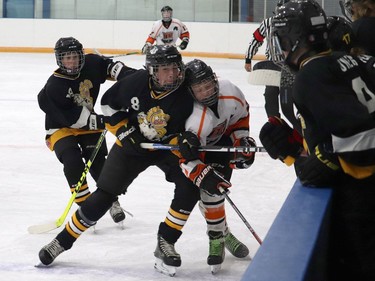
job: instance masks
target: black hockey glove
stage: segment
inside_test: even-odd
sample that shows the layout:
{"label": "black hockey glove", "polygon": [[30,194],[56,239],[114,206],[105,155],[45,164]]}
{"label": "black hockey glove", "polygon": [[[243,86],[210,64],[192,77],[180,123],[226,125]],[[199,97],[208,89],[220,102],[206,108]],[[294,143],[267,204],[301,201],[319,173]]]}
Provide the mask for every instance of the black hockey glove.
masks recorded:
{"label": "black hockey glove", "polygon": [[[247,153],[243,152],[235,152],[234,155],[234,159],[230,161],[230,167],[233,169],[245,169],[250,167],[253,163],[255,159],[255,152],[251,152]],[[243,137],[243,138],[236,140],[234,144],[235,148],[237,146],[256,147],[256,143],[254,139],[250,137]]]}
{"label": "black hockey glove", "polygon": [[179,151],[181,155],[186,161],[186,163],[187,163],[194,160],[199,159],[199,152],[198,150],[201,144],[199,138],[193,133],[189,131],[184,131],[186,132],[181,133],[178,135],[178,139]]}
{"label": "black hockey glove", "polygon": [[189,38],[185,37],[185,39],[184,37],[182,41],[179,46],[179,47],[181,50],[185,50],[189,42]]}
{"label": "black hockey glove", "polygon": [[139,130],[139,129],[134,126],[126,127],[128,126],[122,126],[117,130],[116,135],[118,139],[121,143],[125,152],[132,154],[137,153],[135,154],[141,153],[143,154],[148,152],[150,150],[144,149],[139,145],[144,142],[148,142],[148,141],[142,134]]}
{"label": "black hockey glove", "polygon": [[279,159],[283,162],[289,166],[293,164],[296,158],[298,158],[303,150],[302,138],[298,132],[290,127],[284,120],[275,116],[269,117],[268,122],[263,125],[260,132],[259,137],[263,145],[272,159]]}
{"label": "black hockey glove", "polygon": [[302,184],[307,186],[322,187],[331,187],[337,183],[338,175],[342,170],[337,157],[335,154],[324,151],[323,145],[319,145],[315,147],[315,151],[310,154],[302,164],[298,172],[298,176]]}
{"label": "black hockey glove", "polygon": [[211,195],[216,194],[220,195],[222,194],[219,188],[221,187],[224,189],[231,187],[231,183],[225,179],[223,175],[214,169],[212,166],[204,164],[198,164],[192,171],[190,174],[194,177],[193,181],[196,186],[202,189],[206,192]]}
{"label": "black hockey glove", "polygon": [[105,127],[104,117],[103,115],[99,115],[95,113],[91,113],[87,121],[87,123],[83,128],[83,129],[88,130],[97,130],[104,129]]}
{"label": "black hockey glove", "polygon": [[107,71],[107,75],[112,78],[112,79],[117,80],[118,76],[120,73],[123,67],[125,67],[125,65],[124,63],[120,61],[115,61],[117,62],[111,62],[108,66]]}

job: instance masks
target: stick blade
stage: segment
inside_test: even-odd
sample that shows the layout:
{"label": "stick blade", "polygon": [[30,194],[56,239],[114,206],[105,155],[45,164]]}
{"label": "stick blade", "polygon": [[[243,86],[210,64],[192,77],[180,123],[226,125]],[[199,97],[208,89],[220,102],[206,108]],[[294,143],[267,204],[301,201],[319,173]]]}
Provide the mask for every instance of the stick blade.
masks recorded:
{"label": "stick blade", "polygon": [[281,76],[280,71],[271,70],[263,69],[258,69],[260,70],[255,70],[249,73],[248,78],[248,83],[254,85],[258,85],[273,86],[280,87],[280,82]]}
{"label": "stick blade", "polygon": [[58,228],[59,227],[54,220],[53,222],[45,223],[46,224],[35,225],[29,226],[28,229],[27,229],[30,234],[39,234],[48,232]]}

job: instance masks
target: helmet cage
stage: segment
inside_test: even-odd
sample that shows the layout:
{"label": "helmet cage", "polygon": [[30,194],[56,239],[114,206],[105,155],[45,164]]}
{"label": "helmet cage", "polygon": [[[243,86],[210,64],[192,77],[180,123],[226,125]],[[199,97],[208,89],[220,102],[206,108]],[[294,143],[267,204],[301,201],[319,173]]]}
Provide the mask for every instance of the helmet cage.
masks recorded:
{"label": "helmet cage", "polygon": [[186,71],[187,79],[189,83],[189,89],[192,95],[196,101],[203,105],[207,106],[211,106],[218,102],[219,86],[217,78],[211,67],[207,66],[202,60],[194,59],[194,60],[186,64]]}
{"label": "helmet cage", "polygon": [[211,106],[217,103],[218,99],[219,91],[219,86],[216,74],[213,73],[210,77],[201,80],[196,82],[195,83],[190,85],[189,89],[192,95],[196,101],[205,106]]}
{"label": "helmet cage", "polygon": [[[154,45],[151,49],[146,55],[146,68],[148,71],[157,90],[162,90],[164,91],[177,89],[181,85],[184,80],[185,76],[185,68],[182,59],[181,55],[176,48],[176,47],[168,45]],[[170,68],[171,66],[173,69],[173,81],[170,83],[165,83],[159,78],[159,73],[162,68]]]}
{"label": "helmet cage", "polygon": [[[168,91],[177,89],[182,83],[184,80],[184,66],[182,62],[171,62],[171,63],[152,65],[149,66],[148,69],[155,86],[159,90]],[[172,68],[173,74],[173,81],[168,83],[163,82],[160,78],[159,75],[160,69],[164,69],[165,68]]]}
{"label": "helmet cage", "polygon": [[[82,44],[79,41],[72,37],[65,38],[60,38],[57,42],[54,49],[56,61],[58,65],[62,72],[68,75],[75,75],[79,74],[83,67],[85,62],[85,58]],[[70,59],[74,59],[77,55],[78,63],[72,67],[73,66],[67,66],[64,62],[64,58],[68,58],[71,55]]]}
{"label": "helmet cage", "polygon": [[353,0],[346,0],[344,1],[339,1],[339,6],[340,4],[341,11],[344,17],[350,22],[352,22],[353,12],[352,8]]}
{"label": "helmet cage", "polygon": [[[306,0],[305,1],[289,2],[280,7],[278,14],[273,18],[268,42],[272,60],[277,64],[281,66],[286,62],[289,63],[290,57],[298,50],[303,47],[307,47],[310,49],[319,49],[326,44],[328,39],[327,24],[325,13],[317,3]],[[285,52],[288,52],[287,56],[285,56]]]}

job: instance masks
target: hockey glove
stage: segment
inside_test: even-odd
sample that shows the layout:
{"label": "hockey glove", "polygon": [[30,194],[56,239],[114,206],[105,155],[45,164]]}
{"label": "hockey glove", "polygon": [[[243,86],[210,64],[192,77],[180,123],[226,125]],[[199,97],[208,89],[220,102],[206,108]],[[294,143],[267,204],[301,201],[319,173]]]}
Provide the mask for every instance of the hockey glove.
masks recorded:
{"label": "hockey glove", "polygon": [[189,131],[184,131],[186,132],[181,133],[178,135],[178,139],[179,151],[182,157],[186,160],[185,163],[187,163],[193,160],[199,159],[199,153],[198,148],[201,146],[200,141],[198,137],[193,133]]}
{"label": "hockey glove", "polygon": [[[255,159],[255,152],[247,152],[249,153],[243,152],[235,152],[234,155],[234,159],[230,161],[230,167],[233,169],[245,169],[250,167],[253,163]],[[255,147],[256,143],[254,139],[250,137],[244,137],[235,141],[234,146],[238,146]]]}
{"label": "hockey glove", "polygon": [[181,50],[185,50],[189,42],[189,38],[185,37],[186,38],[183,38],[181,43],[180,43],[179,47]]}
{"label": "hockey glove", "polygon": [[315,147],[315,151],[309,155],[306,159],[302,164],[298,172],[298,176],[302,184],[307,186],[324,187],[330,187],[336,183],[338,178],[337,176],[342,170],[338,158],[335,154],[324,151],[323,145],[319,145]]}
{"label": "hockey glove", "polygon": [[105,127],[104,117],[103,115],[99,115],[95,113],[91,113],[93,114],[90,114],[89,118],[88,118],[86,126],[83,127],[83,129],[88,130],[97,130],[104,129]]}
{"label": "hockey glove", "polygon": [[193,181],[196,186],[211,195],[217,194],[220,195],[222,194],[219,189],[221,186],[224,190],[231,187],[231,183],[224,178],[222,174],[215,170],[212,166],[204,164],[197,164],[190,174],[190,178],[193,178]]}
{"label": "hockey glove", "polygon": [[146,42],[142,49],[142,54],[146,54],[151,48],[152,46],[152,44],[148,42]]}
{"label": "hockey glove", "polygon": [[289,166],[292,165],[299,156],[303,150],[302,139],[300,135],[297,131],[292,129],[284,120],[275,116],[269,117],[268,123],[265,123],[261,129],[259,137],[263,145],[272,159],[279,159],[287,165]]}
{"label": "hockey glove", "polygon": [[113,62],[108,65],[107,72],[108,76],[115,80],[117,80],[118,76],[121,71],[122,68],[126,66],[125,65],[124,63],[120,61],[115,61],[117,62]]}
{"label": "hockey glove", "polygon": [[141,143],[146,142],[148,141],[136,127],[134,126],[126,127],[128,126],[122,126],[117,130],[116,134],[117,138],[121,143],[126,153],[135,154],[141,153],[143,154],[148,152],[148,150],[144,149],[140,146]]}

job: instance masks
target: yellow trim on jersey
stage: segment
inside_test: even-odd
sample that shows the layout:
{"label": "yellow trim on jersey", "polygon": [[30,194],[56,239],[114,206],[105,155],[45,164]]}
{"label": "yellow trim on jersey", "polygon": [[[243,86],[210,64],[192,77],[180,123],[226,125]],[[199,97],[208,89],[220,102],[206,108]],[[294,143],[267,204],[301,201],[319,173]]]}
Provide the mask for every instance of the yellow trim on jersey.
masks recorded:
{"label": "yellow trim on jersey", "polygon": [[369,166],[362,166],[364,167],[354,165],[347,162],[340,157],[338,157],[339,159],[340,164],[345,173],[348,174],[357,179],[363,179],[372,176],[374,173],[375,175],[375,165]]}
{"label": "yellow trim on jersey", "polygon": [[104,130],[85,130],[69,128],[62,128],[60,129],[59,129],[51,135],[46,138],[46,144],[51,151],[54,151],[54,145],[61,139],[70,136],[79,136],[77,135],[91,134],[100,133]]}
{"label": "yellow trim on jersey", "polygon": [[109,131],[114,135],[116,136],[116,134],[119,128],[123,126],[126,126],[128,122],[127,118],[126,120],[125,118],[124,120],[120,122],[113,126],[108,123],[105,124],[108,131]]}

